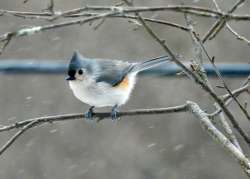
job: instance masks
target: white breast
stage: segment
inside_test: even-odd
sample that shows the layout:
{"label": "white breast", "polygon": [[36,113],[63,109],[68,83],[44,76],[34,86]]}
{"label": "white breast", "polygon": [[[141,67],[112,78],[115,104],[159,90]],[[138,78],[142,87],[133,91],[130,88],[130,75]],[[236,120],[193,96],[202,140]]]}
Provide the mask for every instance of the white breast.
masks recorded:
{"label": "white breast", "polygon": [[130,95],[132,91],[136,81],[136,74],[130,74],[128,77],[129,81],[128,88],[124,89],[125,88],[120,88],[114,87],[106,83],[102,82],[97,83],[93,80],[89,80],[91,79],[80,81],[81,80],[69,81],[69,85],[73,92],[76,97],[81,101],[92,106],[98,107],[102,107],[118,105],[119,106],[125,104],[129,98]]}

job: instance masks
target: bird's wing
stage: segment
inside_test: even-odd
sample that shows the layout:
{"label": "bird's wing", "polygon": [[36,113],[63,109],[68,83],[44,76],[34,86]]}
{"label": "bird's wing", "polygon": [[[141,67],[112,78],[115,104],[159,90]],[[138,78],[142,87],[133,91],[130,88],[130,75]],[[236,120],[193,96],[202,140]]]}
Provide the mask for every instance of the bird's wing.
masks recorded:
{"label": "bird's wing", "polygon": [[143,62],[135,63],[131,63],[117,60],[113,60],[95,59],[96,65],[97,63],[95,70],[91,70],[96,73],[94,74],[96,81],[97,82],[105,82],[113,86],[119,85],[130,71],[132,73],[136,73],[136,74],[140,72],[159,65],[170,62],[171,61],[169,57],[167,56],[160,56],[162,57],[157,57]]}
{"label": "bird's wing", "polygon": [[100,82],[105,82],[113,86],[119,85],[120,81],[121,83],[122,81],[131,70],[133,67],[135,65],[127,62],[111,60],[106,60],[100,59],[102,60],[97,60],[98,62],[98,69],[96,72],[95,77],[96,77],[95,79],[97,83]]}

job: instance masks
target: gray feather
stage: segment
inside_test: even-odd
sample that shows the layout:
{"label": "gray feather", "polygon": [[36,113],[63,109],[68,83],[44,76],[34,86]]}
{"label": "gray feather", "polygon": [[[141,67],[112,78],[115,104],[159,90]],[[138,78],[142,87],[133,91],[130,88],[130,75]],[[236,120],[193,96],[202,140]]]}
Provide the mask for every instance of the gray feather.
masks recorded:
{"label": "gray feather", "polygon": [[99,69],[96,73],[96,82],[104,82],[108,83],[113,86],[115,86],[119,84],[129,72],[133,66],[134,65],[127,62],[124,62],[116,60],[109,60],[101,59],[97,59],[96,58]]}
{"label": "gray feather", "polygon": [[163,56],[159,57],[142,62],[138,63],[131,63],[119,61],[111,60],[99,60],[99,67],[101,68],[101,72],[96,80],[98,82],[106,82],[114,86],[118,85],[126,76],[129,73],[138,73],[144,70],[146,70],[154,67],[164,63],[166,63],[171,59],[167,56]]}
{"label": "gray feather", "polygon": [[133,72],[137,73],[154,67],[155,67],[164,63],[168,63],[170,61],[170,57],[166,56],[163,56],[159,57],[145,61],[144,62],[135,64],[132,70],[130,71]]}

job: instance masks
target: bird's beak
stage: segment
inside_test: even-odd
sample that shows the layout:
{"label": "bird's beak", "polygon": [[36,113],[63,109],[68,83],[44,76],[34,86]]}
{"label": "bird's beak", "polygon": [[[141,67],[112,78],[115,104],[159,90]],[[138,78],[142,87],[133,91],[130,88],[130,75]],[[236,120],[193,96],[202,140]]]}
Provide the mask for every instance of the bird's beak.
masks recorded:
{"label": "bird's beak", "polygon": [[65,78],[67,79],[65,80],[70,81],[75,80],[77,78],[70,76],[69,76]]}

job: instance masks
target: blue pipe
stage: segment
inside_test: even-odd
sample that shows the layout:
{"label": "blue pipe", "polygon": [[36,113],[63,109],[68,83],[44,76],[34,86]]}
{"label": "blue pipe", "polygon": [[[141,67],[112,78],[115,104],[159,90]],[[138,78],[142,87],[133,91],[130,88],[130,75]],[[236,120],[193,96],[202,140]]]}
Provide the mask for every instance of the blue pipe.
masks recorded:
{"label": "blue pipe", "polygon": [[[0,73],[3,74],[66,74],[67,68],[67,64],[56,62],[47,61],[29,60],[0,60]],[[220,72],[223,76],[236,76],[234,77],[242,76],[246,76],[250,75],[250,64],[244,63],[218,63],[216,65]],[[163,75],[172,76],[176,74],[176,73],[181,72],[181,69],[176,65],[171,63],[167,63],[169,64],[159,66],[143,72],[141,74],[145,75],[149,74],[154,75],[158,75],[165,76]],[[209,76],[213,76],[216,75],[213,66],[210,64],[204,64],[204,67],[206,71]],[[188,65],[188,63],[185,64]]]}
{"label": "blue pipe", "polygon": [[[238,63],[217,63],[216,66],[220,72],[222,74],[220,75],[227,76],[235,77],[242,76],[246,76],[250,75],[250,64]],[[167,64],[169,65],[160,66],[156,68],[151,69],[147,71],[143,72],[143,74],[147,74],[164,75],[171,76],[182,71],[181,68],[174,64]],[[206,72],[208,76],[216,76],[216,74],[214,68],[211,64],[204,64],[204,67]],[[185,63],[185,65],[188,65],[188,63]]]}

